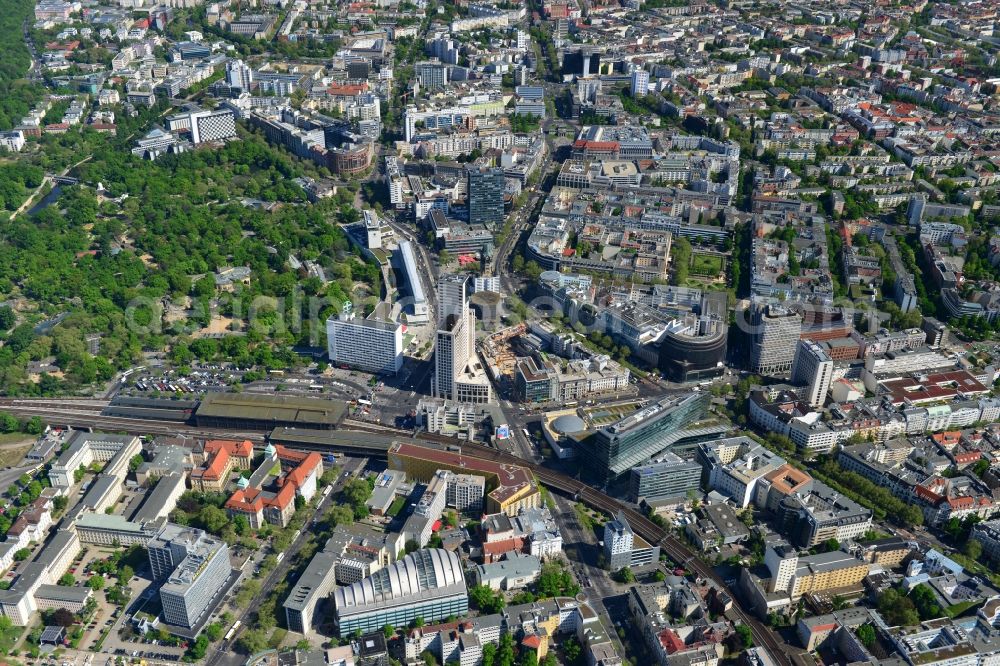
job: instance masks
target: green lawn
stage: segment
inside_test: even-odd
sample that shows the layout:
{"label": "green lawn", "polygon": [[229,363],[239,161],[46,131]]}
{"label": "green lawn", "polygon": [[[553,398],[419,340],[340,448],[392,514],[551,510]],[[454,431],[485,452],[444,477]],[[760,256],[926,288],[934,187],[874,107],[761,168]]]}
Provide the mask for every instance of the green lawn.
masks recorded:
{"label": "green lawn", "polygon": [[14,645],[19,638],[24,628],[17,626],[12,626],[0,631],[0,654],[6,655],[13,649]]}
{"label": "green lawn", "polygon": [[20,432],[12,432],[8,433],[0,433],[0,445],[19,443],[26,443],[30,444],[34,442],[36,438],[36,436]]}
{"label": "green lawn", "polygon": [[269,646],[270,647],[275,649],[279,647],[287,634],[287,630],[279,627],[275,627],[268,642]]}
{"label": "green lawn", "polygon": [[8,467],[18,465],[23,459],[26,454],[31,448],[36,438],[33,436],[22,433],[1,433],[0,439],[0,467]]}
{"label": "green lawn", "polygon": [[400,496],[395,498],[388,510],[387,513],[390,517],[394,517],[398,515],[405,505],[406,499]]}
{"label": "green lawn", "polygon": [[982,603],[981,601],[969,601],[951,606],[944,609],[947,616],[951,618],[958,617],[970,609]]}
{"label": "green lawn", "polygon": [[988,568],[981,562],[973,559],[960,552],[953,552],[947,556],[960,564],[969,572],[986,575],[994,585],[1000,585],[1000,574],[995,573]]}
{"label": "green lawn", "polygon": [[724,264],[723,258],[715,255],[697,254],[697,253],[692,256],[691,272],[694,274],[714,277],[722,272]]}

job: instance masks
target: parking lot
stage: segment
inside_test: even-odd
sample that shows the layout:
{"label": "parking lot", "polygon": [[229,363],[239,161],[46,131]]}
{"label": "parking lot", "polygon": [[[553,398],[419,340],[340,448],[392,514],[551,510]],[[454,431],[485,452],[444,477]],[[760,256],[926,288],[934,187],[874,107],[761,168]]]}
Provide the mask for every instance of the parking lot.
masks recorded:
{"label": "parking lot", "polygon": [[144,370],[130,376],[128,384],[119,391],[120,395],[146,395],[157,393],[195,394],[210,391],[223,391],[233,384],[241,381],[244,374],[242,371],[217,365],[194,366],[190,373],[182,375],[173,370]]}

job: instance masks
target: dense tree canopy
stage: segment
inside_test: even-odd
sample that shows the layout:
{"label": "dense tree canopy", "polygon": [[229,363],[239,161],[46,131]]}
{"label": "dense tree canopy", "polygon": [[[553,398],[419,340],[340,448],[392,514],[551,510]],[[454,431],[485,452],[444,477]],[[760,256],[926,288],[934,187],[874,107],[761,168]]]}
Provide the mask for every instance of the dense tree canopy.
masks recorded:
{"label": "dense tree canopy", "polygon": [[[32,83],[24,79],[31,62],[30,54],[22,36],[22,23],[33,18],[33,0],[11,0],[4,4],[4,11],[0,12],[0,130],[8,130],[17,124],[20,118],[27,114],[35,103],[42,97],[44,90],[40,85]],[[0,183],[5,183],[6,179],[0,176]]]}
{"label": "dense tree canopy", "polygon": [[[7,242],[0,246],[0,300],[21,296],[33,307],[8,334],[0,353],[0,391],[9,394],[49,395],[111,377],[117,369],[130,366],[144,351],[168,349],[176,363],[225,357],[246,366],[283,367],[296,364],[290,346],[301,343],[322,344],[324,316],[343,300],[377,297],[381,288],[379,267],[363,261],[336,223],[357,217],[352,191],[346,188],[334,199],[310,205],[295,178],[303,175],[320,176],[311,163],[302,162],[271,146],[258,134],[250,133],[220,149],[194,151],[153,162],[141,160],[118,146],[96,147],[93,158],[78,168],[83,185],[64,188],[56,202],[35,214],[8,221],[0,217],[0,230]],[[250,268],[250,284],[236,284],[232,293],[216,290],[214,272],[233,266]],[[214,317],[236,320],[230,328],[242,333],[220,339],[190,339]],[[44,376],[33,381],[25,371],[29,362],[53,356],[65,377]],[[313,320],[297,321],[301,298],[319,297],[325,305]],[[308,274],[289,258],[313,261],[325,271],[328,283]],[[28,188],[41,182],[43,169],[28,165],[18,172]],[[101,335],[98,355],[88,353],[87,334]],[[14,324],[19,318],[4,311],[0,324]],[[37,325],[50,317],[64,317],[53,326]],[[274,202],[278,207],[246,205],[248,201]],[[186,314],[179,318],[166,316],[171,307]],[[249,330],[250,314],[256,313],[256,326]],[[106,189],[100,195],[93,189],[97,182]]]}

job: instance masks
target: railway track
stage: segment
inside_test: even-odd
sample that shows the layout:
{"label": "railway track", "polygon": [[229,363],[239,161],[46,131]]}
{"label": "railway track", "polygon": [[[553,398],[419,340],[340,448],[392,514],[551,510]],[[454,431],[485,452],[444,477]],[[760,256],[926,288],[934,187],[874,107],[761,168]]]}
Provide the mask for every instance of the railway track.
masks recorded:
{"label": "railway track", "polygon": [[[538,480],[545,485],[568,494],[580,501],[612,515],[622,512],[635,532],[648,542],[659,546],[666,555],[680,566],[690,570],[724,590],[735,600],[730,613],[750,628],[756,645],[766,647],[777,662],[785,666],[791,666],[792,662],[785,652],[785,646],[770,629],[740,606],[734,593],[720,576],[685,544],[630,505],[607,495],[576,479],[505,452],[480,444],[462,441],[457,443],[461,447],[463,455],[503,463],[514,464],[531,469]],[[363,431],[385,433],[394,430],[401,436],[413,438],[412,433],[385,426],[371,427],[352,424],[352,428]],[[456,439],[440,435],[421,433],[415,439],[455,446]]]}
{"label": "railway track", "polygon": [[71,405],[75,409],[90,411],[102,411],[110,402],[106,400],[84,398],[71,398],[56,400],[13,398],[0,398],[0,410],[39,408],[64,409]]}
{"label": "railway track", "polygon": [[41,416],[51,427],[90,430],[95,429],[139,435],[160,435],[183,436],[198,438],[229,438],[238,437],[262,444],[266,441],[267,435],[262,432],[236,432],[229,429],[197,427],[181,423],[150,419],[143,419],[102,415],[101,411],[107,403],[100,401],[92,401],[93,404],[37,400],[0,399],[0,410],[22,417]]}
{"label": "railway track", "polygon": [[[751,628],[755,644],[767,648],[780,666],[793,666],[783,646],[771,630],[739,605],[733,592],[713,569],[698,558],[690,548],[629,504],[606,495],[577,479],[508,453],[480,444],[428,433],[417,434],[385,425],[371,424],[348,420],[342,431],[366,432],[450,446],[460,446],[465,456],[524,467],[531,470],[541,483],[611,515],[622,512],[635,532],[650,544],[658,545],[664,553],[679,565],[714,583],[733,597],[732,615]],[[60,401],[1,398],[0,409],[19,416],[42,416],[51,426],[91,430],[96,429],[140,435],[155,434],[201,438],[245,438],[262,445],[268,439],[264,432],[237,432],[231,429],[198,427],[155,420],[101,415],[107,401],[81,399]]]}

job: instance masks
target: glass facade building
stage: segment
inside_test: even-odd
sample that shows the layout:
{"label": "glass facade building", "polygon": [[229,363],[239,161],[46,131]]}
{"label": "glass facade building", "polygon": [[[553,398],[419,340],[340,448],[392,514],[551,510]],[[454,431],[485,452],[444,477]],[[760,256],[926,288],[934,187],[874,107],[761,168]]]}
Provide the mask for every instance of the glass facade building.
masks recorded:
{"label": "glass facade building", "polygon": [[686,498],[691,491],[698,491],[701,482],[702,468],[697,462],[683,459],[675,454],[667,452],[654,463],[632,469],[629,481],[629,500],[637,503],[643,500],[654,502],[671,498]]}
{"label": "glass facade building", "polygon": [[649,405],[602,429],[581,443],[582,454],[586,464],[597,475],[610,481],[624,474],[636,466],[644,463],[682,439],[698,435],[697,431],[688,430],[689,426],[706,417],[710,403],[710,394],[695,393],[680,397],[669,397]]}

